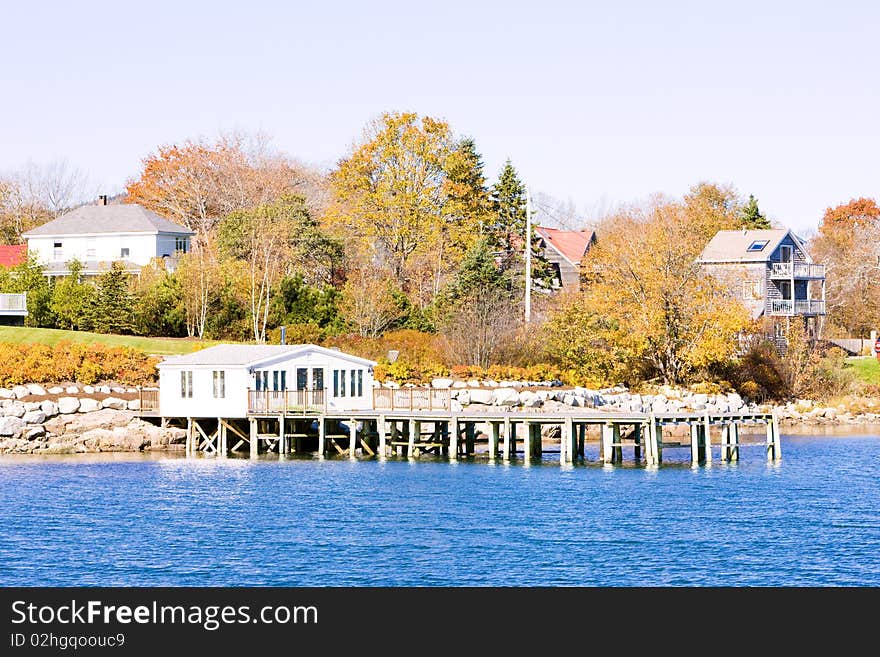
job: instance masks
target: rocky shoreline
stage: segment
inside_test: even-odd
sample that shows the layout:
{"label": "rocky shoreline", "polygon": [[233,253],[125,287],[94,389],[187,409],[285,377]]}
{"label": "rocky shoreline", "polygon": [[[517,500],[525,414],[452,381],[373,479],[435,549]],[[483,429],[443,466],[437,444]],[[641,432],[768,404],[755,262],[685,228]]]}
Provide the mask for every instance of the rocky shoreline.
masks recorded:
{"label": "rocky shoreline", "polygon": [[183,429],[158,427],[135,417],[140,404],[136,388],[66,385],[46,388],[36,383],[11,388],[0,388],[0,454],[64,454],[184,449],[186,433]]}

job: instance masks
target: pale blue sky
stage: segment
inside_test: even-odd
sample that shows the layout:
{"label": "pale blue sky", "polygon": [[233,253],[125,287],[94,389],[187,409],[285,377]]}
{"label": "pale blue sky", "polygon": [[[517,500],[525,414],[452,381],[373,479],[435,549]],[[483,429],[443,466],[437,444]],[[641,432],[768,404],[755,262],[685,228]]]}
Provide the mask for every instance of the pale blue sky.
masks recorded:
{"label": "pale blue sky", "polygon": [[875,2],[735,2],[719,3],[674,1],[544,2],[267,2],[29,2],[0,0],[0,89],[0,171],[63,157],[86,171],[107,190],[115,191],[138,172],[140,160],[158,145],[235,129],[267,131],[276,147],[308,162],[329,167],[343,154],[370,118],[386,110],[411,110],[447,119],[458,133],[474,136],[492,179],[508,156],[534,190],[574,201],[587,216],[656,192],[679,196],[700,179],[732,183],[743,193],[754,193],[769,216],[803,231],[816,225],[826,207],[859,195],[880,196],[880,9]]}

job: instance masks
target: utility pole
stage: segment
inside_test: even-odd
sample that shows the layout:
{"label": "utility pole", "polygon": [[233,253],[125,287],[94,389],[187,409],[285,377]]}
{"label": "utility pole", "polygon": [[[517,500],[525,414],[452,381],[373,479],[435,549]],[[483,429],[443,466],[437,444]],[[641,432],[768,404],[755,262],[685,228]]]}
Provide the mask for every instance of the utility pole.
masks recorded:
{"label": "utility pole", "polygon": [[524,306],[525,310],[524,315],[525,323],[530,323],[531,317],[531,280],[532,276],[531,267],[531,212],[530,193],[528,187],[526,189],[526,221],[525,244],[525,297]]}

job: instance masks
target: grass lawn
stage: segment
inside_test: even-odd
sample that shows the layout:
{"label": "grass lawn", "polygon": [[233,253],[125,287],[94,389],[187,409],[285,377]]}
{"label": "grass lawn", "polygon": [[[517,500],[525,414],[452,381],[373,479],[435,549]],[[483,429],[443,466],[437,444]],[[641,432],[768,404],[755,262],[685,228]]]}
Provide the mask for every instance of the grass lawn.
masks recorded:
{"label": "grass lawn", "polygon": [[852,367],[858,378],[866,383],[880,385],[880,363],[873,355],[868,357],[853,357],[846,360],[847,364]]}
{"label": "grass lawn", "polygon": [[133,336],[112,335],[88,332],[38,328],[0,326],[0,342],[20,344],[31,343],[38,343],[53,345],[61,341],[89,344],[100,344],[130,347],[144,351],[150,354],[165,355],[185,354],[215,344],[215,342],[176,338],[153,338]]}

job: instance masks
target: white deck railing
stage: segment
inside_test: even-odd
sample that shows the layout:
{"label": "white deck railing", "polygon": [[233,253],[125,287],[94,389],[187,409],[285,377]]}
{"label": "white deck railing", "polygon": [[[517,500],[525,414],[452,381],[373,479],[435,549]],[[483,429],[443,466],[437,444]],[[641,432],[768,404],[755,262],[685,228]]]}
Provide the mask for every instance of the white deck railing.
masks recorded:
{"label": "white deck railing", "polygon": [[7,314],[18,314],[27,312],[27,293],[2,293],[0,296],[0,313]]}
{"label": "white deck railing", "polygon": [[825,315],[825,302],[821,300],[771,300],[771,304],[770,315],[790,316],[801,315]]}
{"label": "white deck railing", "polygon": [[775,278],[792,278],[821,279],[825,278],[825,265],[799,262],[794,263],[790,262],[774,262],[771,268],[771,276]]}

